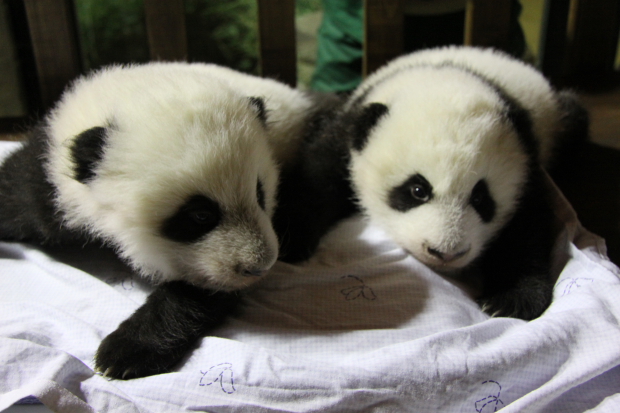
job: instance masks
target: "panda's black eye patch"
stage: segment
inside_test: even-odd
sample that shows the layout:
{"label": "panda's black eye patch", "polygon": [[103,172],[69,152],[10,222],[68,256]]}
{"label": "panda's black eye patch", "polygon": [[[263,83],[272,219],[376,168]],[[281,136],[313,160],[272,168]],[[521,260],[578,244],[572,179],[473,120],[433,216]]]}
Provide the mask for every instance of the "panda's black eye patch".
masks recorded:
{"label": "panda's black eye patch", "polygon": [[428,202],[432,199],[433,195],[432,186],[425,177],[419,174],[415,174],[400,185],[392,189],[388,195],[388,199],[390,207],[398,211],[404,212]]}
{"label": "panda's black eye patch", "polygon": [[487,184],[485,180],[481,179],[476,184],[472,190],[470,199],[470,203],[484,222],[489,223],[494,217],[496,208],[496,204],[491,195]]}
{"label": "panda's black eye patch", "polygon": [[259,178],[259,180],[257,180],[257,185],[256,189],[257,201],[260,207],[264,210],[265,210],[265,195],[262,183]]}
{"label": "panda's black eye patch", "polygon": [[164,221],[161,229],[162,233],[165,237],[174,241],[185,243],[189,243],[197,241],[215,228],[219,223],[221,219],[221,212],[218,204],[214,201],[203,195],[195,195],[179,208],[176,213]]}

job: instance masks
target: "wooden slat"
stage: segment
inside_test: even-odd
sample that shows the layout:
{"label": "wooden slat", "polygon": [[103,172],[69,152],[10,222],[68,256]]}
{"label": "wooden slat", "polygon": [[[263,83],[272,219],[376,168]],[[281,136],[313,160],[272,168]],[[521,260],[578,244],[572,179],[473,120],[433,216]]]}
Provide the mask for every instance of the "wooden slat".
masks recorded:
{"label": "wooden slat", "polygon": [[492,47],[507,51],[509,50],[510,38],[511,0],[468,0],[467,4],[464,41],[466,45]]}
{"label": "wooden slat", "polygon": [[567,77],[577,84],[587,84],[604,81],[613,73],[620,25],[620,5],[618,0],[573,0],[573,7],[569,18],[567,30],[568,44],[568,52],[566,65],[568,70]]}
{"label": "wooden slat", "polygon": [[620,3],[616,0],[547,0],[545,18],[546,23],[542,30],[543,42],[541,65],[543,73],[557,86],[592,86],[603,85],[607,80],[612,80],[620,25]]}
{"label": "wooden slat", "polygon": [[370,74],[383,65],[403,53],[403,0],[364,0],[364,51],[362,72],[364,77]]}
{"label": "wooden slat", "polygon": [[184,4],[183,0],[144,0],[145,18],[150,54],[151,60],[178,61],[187,59],[188,50],[184,8]]}
{"label": "wooden slat", "polygon": [[296,65],[295,8],[295,0],[258,0],[259,43],[261,72],[262,76],[277,79],[295,87],[297,82]]}
{"label": "wooden slat", "polygon": [[49,107],[58,98],[69,81],[76,77],[80,72],[81,67],[73,5],[70,0],[24,0],[38,77],[42,104],[44,108]]}
{"label": "wooden slat", "polygon": [[540,66],[543,73],[553,83],[558,86],[562,84],[564,75],[567,46],[567,35],[568,19],[571,2],[566,0],[547,0],[543,17],[543,26],[541,32]]}

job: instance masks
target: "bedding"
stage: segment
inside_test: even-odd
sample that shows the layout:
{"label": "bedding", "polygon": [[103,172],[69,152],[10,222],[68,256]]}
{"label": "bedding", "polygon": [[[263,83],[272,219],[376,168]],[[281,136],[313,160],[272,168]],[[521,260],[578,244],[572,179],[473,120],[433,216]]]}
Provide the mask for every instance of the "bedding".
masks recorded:
{"label": "bedding", "polygon": [[[108,380],[93,372],[93,355],[101,340],[143,303],[152,287],[137,277],[109,250],[94,248],[38,247],[25,244],[0,242],[0,411],[20,401],[35,398],[54,411],[89,412],[166,412],[189,411],[228,412],[497,412],[608,412],[620,406],[620,270],[606,258],[604,241],[582,228],[567,202],[558,191],[556,213],[563,224],[556,247],[556,281],[553,303],[541,317],[530,322],[507,318],[492,318],[481,312],[474,300],[475,285],[442,277],[425,267],[396,246],[380,231],[357,216],[343,222],[324,239],[316,255],[302,266],[278,262],[262,283],[246,292],[241,310],[206,338],[171,373],[127,381]],[[19,145],[0,141],[0,151],[6,153]]]}

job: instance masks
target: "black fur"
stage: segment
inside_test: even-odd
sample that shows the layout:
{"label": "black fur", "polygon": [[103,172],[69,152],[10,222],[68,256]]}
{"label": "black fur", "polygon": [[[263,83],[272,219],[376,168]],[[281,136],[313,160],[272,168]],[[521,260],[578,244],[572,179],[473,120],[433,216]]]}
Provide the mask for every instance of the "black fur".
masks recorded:
{"label": "black fur", "polygon": [[293,167],[283,171],[281,177],[281,182],[278,193],[278,208],[274,216],[274,228],[280,239],[280,260],[287,262],[298,262],[309,258],[315,251],[321,238],[339,221],[355,213],[358,209],[353,201],[354,196],[349,181],[348,165],[350,157],[349,153],[350,115],[340,111],[341,100],[335,100],[314,115],[308,124],[300,150],[299,160]]}
{"label": "black fur", "polygon": [[545,188],[543,173],[539,166],[530,172],[528,181],[519,200],[517,210],[512,218],[500,231],[469,269],[481,273],[483,281],[483,293],[479,301],[487,313],[497,316],[513,317],[529,320],[539,317],[551,302],[554,282],[551,278],[551,267],[552,251],[557,233],[556,222],[549,197],[549,188]]}
{"label": "black fur", "polygon": [[379,103],[372,103],[367,106],[363,107],[356,120],[352,124],[351,144],[354,149],[361,152],[367,142],[370,132],[381,118],[388,113],[388,109],[386,105]]}
{"label": "black fur", "polygon": [[0,166],[0,239],[4,240],[33,242],[42,244],[57,243],[68,243],[83,242],[84,235],[71,231],[62,225],[63,218],[61,213],[57,211],[54,203],[55,191],[52,185],[48,182],[43,164],[46,153],[47,139],[43,128],[36,128],[31,133],[28,139],[20,149],[10,155]]}
{"label": "black fur", "polygon": [[191,243],[197,241],[206,235],[216,227],[221,220],[222,214],[218,203],[202,195],[196,195],[191,198],[177,210],[175,214],[165,220],[162,226],[161,232],[163,236],[174,241],[185,243]]}
{"label": "black fur", "polygon": [[140,307],[112,333],[103,340],[98,349],[95,358],[95,369],[108,377],[120,379],[129,379],[168,372],[173,368],[198,341],[203,336],[209,331],[219,326],[235,308],[239,300],[237,293],[216,292],[199,288],[181,281],[175,281],[160,285],[148,298],[145,304]]}
{"label": "black fur", "polygon": [[548,169],[551,175],[555,177],[557,173],[562,174],[566,172],[570,173],[574,170],[589,139],[589,117],[587,112],[580,102],[578,98],[573,92],[567,91],[561,91],[555,94],[562,112],[561,129],[556,138],[556,143],[553,149],[553,157],[552,162]]}
{"label": "black fur", "polygon": [[93,127],[81,133],[75,138],[71,147],[71,153],[75,166],[75,179],[80,182],[86,184],[96,176],[95,169],[99,163],[103,159],[107,133],[107,129],[103,127]]}

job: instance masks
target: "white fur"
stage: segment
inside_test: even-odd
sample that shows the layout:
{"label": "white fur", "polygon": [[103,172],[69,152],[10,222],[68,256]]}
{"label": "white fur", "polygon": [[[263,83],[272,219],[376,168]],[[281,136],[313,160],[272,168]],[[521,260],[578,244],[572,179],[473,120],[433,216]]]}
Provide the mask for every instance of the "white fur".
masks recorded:
{"label": "white fur", "polygon": [[[361,152],[352,150],[351,177],[360,205],[370,219],[382,227],[400,245],[421,261],[440,270],[454,270],[465,266],[478,256],[488,242],[513,214],[526,177],[528,158],[510,121],[506,118],[507,108],[493,88],[470,73],[447,65],[436,67],[445,61],[465,66],[499,84],[531,114],[535,136],[543,147],[541,160],[547,160],[559,125],[560,113],[553,91],[541,75],[524,64],[488,50],[456,47],[419,52],[399,58],[372,75],[356,90],[350,102],[363,98],[362,105],[376,102],[386,104],[389,111],[371,131],[366,145]],[[432,184],[434,197],[427,203],[404,212],[392,209],[388,203],[388,192],[416,173],[423,175]],[[469,202],[473,186],[484,177],[497,206],[495,216],[490,223],[484,223]],[[444,262],[428,252],[428,247],[449,254],[467,253],[454,261]]]}
{"label": "white fur", "polygon": [[[51,138],[47,167],[50,179],[57,188],[57,204],[65,214],[67,226],[88,232],[107,241],[140,272],[157,282],[184,279],[201,286],[229,290],[245,287],[260,277],[241,276],[240,268],[268,269],[277,259],[277,239],[271,225],[278,179],[278,163],[291,162],[310,103],[301,93],[275,81],[251,76],[213,65],[173,63],[154,63],[140,66],[111,67],[79,80],[63,96],[56,108],[47,119],[48,133]],[[220,224],[202,240],[188,245],[168,240],[160,234],[160,226],[190,197],[199,193],[216,201],[221,206],[223,218]],[[96,126],[110,127],[103,160],[96,169],[97,177],[86,185],[75,180],[70,148],[75,135]],[[264,127],[247,97],[263,97],[267,108],[268,125]],[[256,197],[257,176],[261,179],[265,196],[265,212],[259,207]]]}
{"label": "white fur", "polygon": [[447,63],[470,69],[492,81],[520,103],[523,108],[530,114],[532,120],[534,133],[540,143],[540,160],[543,165],[547,165],[552,155],[555,142],[554,138],[560,127],[561,112],[554,91],[548,82],[539,72],[529,65],[496,50],[471,47],[462,47],[452,46],[443,48],[424,50],[397,58],[368,77],[356,91],[352,97],[351,101],[394,73],[407,68],[423,65],[436,66]]}

